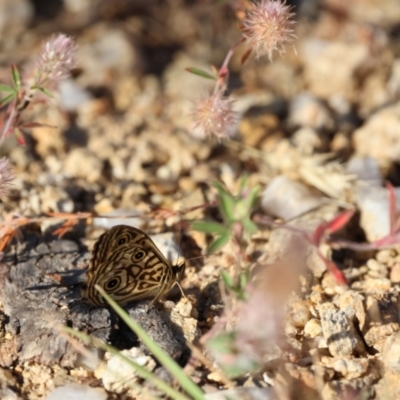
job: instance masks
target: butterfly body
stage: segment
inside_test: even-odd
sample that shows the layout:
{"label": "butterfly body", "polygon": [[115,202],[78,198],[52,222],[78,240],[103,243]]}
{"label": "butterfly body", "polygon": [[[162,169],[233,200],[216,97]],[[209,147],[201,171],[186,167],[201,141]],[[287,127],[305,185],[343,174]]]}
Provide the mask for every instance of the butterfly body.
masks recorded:
{"label": "butterfly body", "polygon": [[97,284],[121,306],[133,301],[152,298],[154,302],[169,291],[181,278],[184,272],[184,264],[172,266],[149,237],[139,229],[123,225],[119,225],[112,228],[100,236],[94,246],[82,294],[85,301],[100,306],[107,305],[95,287]]}

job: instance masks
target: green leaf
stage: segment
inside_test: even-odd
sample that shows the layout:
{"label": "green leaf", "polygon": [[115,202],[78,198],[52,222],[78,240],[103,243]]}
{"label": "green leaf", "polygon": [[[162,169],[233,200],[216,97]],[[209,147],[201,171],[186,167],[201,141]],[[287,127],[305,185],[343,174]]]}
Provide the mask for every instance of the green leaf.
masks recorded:
{"label": "green leaf", "polygon": [[246,203],[250,212],[252,211],[256,204],[259,198],[259,195],[261,188],[259,185],[257,185],[253,188],[252,188],[247,198],[246,199]]}
{"label": "green leaf", "polygon": [[195,221],[191,223],[191,227],[195,230],[202,232],[213,234],[223,235],[227,232],[227,228],[221,224],[216,222],[208,221]]}
{"label": "green leaf", "polygon": [[233,285],[233,280],[232,278],[227,271],[223,270],[221,272],[221,276],[223,281],[225,285],[228,289],[232,289]]}
{"label": "green leaf", "polygon": [[241,193],[243,191],[247,184],[248,180],[248,175],[244,175],[244,177],[243,175],[240,181],[239,192]]}
{"label": "green leaf", "polygon": [[19,91],[21,86],[20,74],[15,64],[12,64],[11,66],[13,85],[14,83],[14,89],[17,91]]}
{"label": "green leaf", "polygon": [[248,234],[253,234],[257,232],[258,231],[258,227],[248,218],[245,218],[242,222],[243,226],[245,230]]}
{"label": "green leaf", "polygon": [[10,94],[1,100],[0,105],[3,106],[7,104],[16,96],[16,92],[14,92]]}
{"label": "green leaf", "polygon": [[0,84],[0,91],[5,92],[15,92],[15,89],[13,87],[6,85]]}
{"label": "green leaf", "polygon": [[239,276],[239,286],[241,290],[245,290],[249,281],[250,277],[250,275],[249,271],[245,271],[247,272],[242,272]]}
{"label": "green leaf", "polygon": [[233,222],[235,219],[234,211],[235,207],[236,200],[220,183],[216,182],[215,181],[214,186],[218,190],[219,198],[219,204],[221,212],[223,215],[224,220],[228,222]]}
{"label": "green leaf", "polygon": [[218,78],[210,73],[200,69],[192,67],[187,67],[189,68],[185,68],[185,70],[196,75],[209,79],[215,80]]}
{"label": "green leaf", "polygon": [[212,242],[207,251],[208,254],[210,254],[218,250],[228,243],[230,239],[230,234],[231,233],[227,232],[225,234],[217,238]]}
{"label": "green leaf", "polygon": [[95,337],[92,337],[86,334],[73,329],[68,327],[64,327],[61,329],[70,335],[78,338],[88,345],[92,345],[103,350],[115,355],[119,358],[124,362],[130,366],[144,379],[148,380],[156,386],[167,395],[174,399],[181,400],[188,400],[188,398],[182,394],[178,392],[171,387],[165,382],[159,378],[153,373],[138,364],[133,360],[123,354],[121,354],[119,350],[105,343],[101,340]]}
{"label": "green leaf", "polygon": [[37,89],[39,90],[46,95],[51,98],[53,98],[53,94],[47,89],[43,87],[38,87]]}
{"label": "green leaf", "polygon": [[236,333],[234,331],[230,332],[224,332],[219,334],[211,339],[207,342],[207,346],[212,352],[222,354],[232,354],[234,351],[234,349]]}
{"label": "green leaf", "polygon": [[113,308],[120,317],[147,347],[158,361],[166,368],[186,392],[195,400],[205,400],[204,394],[201,389],[197,386],[175,361],[151,339],[147,333],[128,315],[126,311],[121,308],[99,285],[94,286],[100,293],[111,307]]}

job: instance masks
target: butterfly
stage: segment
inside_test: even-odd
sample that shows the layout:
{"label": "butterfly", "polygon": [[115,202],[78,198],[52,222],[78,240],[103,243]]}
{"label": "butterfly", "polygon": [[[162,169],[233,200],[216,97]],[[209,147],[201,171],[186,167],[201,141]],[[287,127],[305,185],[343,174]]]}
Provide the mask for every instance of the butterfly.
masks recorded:
{"label": "butterfly", "polygon": [[120,305],[124,305],[130,302],[145,299],[152,299],[152,305],[171,289],[176,283],[179,287],[179,281],[183,276],[185,268],[185,262],[178,265],[171,265],[147,234],[136,228],[124,225],[119,225],[112,228],[100,236],[94,246],[81,296],[87,302],[99,306],[108,305],[94,286],[99,285],[106,293]]}

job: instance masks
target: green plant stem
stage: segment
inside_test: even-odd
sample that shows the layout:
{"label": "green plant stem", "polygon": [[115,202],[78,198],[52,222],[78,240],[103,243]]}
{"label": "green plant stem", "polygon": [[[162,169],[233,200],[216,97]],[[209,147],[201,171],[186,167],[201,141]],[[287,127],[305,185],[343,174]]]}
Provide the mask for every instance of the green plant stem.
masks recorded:
{"label": "green plant stem", "polygon": [[159,362],[172,374],[184,390],[195,400],[203,400],[205,399],[203,391],[189,378],[178,364],[166,353],[157,345],[152,340],[142,328],[129,316],[127,312],[120,307],[111,297],[106,294],[102,288],[97,285],[95,287],[105,299],[110,306],[114,309],[121,318],[148,348]]}
{"label": "green plant stem", "polygon": [[91,344],[96,347],[102,349],[111,353],[115,355],[135,369],[142,378],[150,381],[162,391],[167,395],[176,400],[190,400],[188,397],[172,388],[166,383],[151,372],[144,368],[128,357],[124,355],[117,349],[112,346],[108,345],[99,339],[91,337],[91,336],[75,330],[71,328],[67,327],[63,327],[62,330],[69,334],[78,338],[87,344]]}

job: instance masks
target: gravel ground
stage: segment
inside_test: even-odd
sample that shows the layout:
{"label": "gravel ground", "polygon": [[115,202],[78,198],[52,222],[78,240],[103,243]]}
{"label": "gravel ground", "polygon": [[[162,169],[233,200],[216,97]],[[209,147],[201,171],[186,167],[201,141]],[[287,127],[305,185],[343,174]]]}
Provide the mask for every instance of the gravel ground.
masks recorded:
{"label": "gravel ground", "polygon": [[[176,263],[177,253],[187,260],[185,276],[181,283],[186,299],[173,289],[167,300],[146,314],[144,301],[127,309],[207,394],[208,399],[399,399],[400,387],[400,251],[393,209],[400,204],[400,181],[400,2],[396,0],[302,0],[287,2],[295,6],[297,38],[282,57],[250,57],[242,64],[246,46],[240,45],[231,60],[227,93],[234,95],[238,119],[231,139],[198,137],[190,110],[194,100],[214,87],[213,82],[186,71],[189,66],[211,71],[210,65],[221,66],[229,49],[241,37],[232,2],[168,0],[74,1],[4,0],[0,1],[0,83],[10,84],[10,64],[24,65],[40,51],[40,44],[59,32],[72,36],[77,43],[77,66],[70,77],[59,85],[52,99],[24,110],[24,119],[45,125],[24,131],[25,145],[20,145],[13,134],[1,144],[0,154],[9,158],[16,176],[9,194],[0,205],[2,222],[21,216],[30,220],[7,245],[0,274],[0,398],[7,399],[119,399],[147,398],[151,386],[144,383],[114,357],[91,348],[85,352],[59,334],[58,325],[68,324],[108,341],[173,385],[172,378],[108,309],[89,307],[81,302],[79,281],[60,284],[60,273],[83,272],[96,239],[106,229],[117,224],[134,225],[153,235],[157,244]],[[191,220],[221,220],[213,181],[223,182],[229,192],[238,193],[241,177],[247,174],[249,189],[259,185],[262,199],[251,216],[258,228],[244,248],[240,267],[260,276],[261,291],[250,285],[248,302],[235,299],[221,284],[221,272],[237,275],[237,254],[232,243],[206,257],[211,236],[190,228]],[[212,352],[207,345],[209,338],[224,331],[235,332],[236,350],[227,358]],[[89,213],[61,238],[53,233],[63,223],[63,213]],[[240,364],[242,351],[247,361],[258,364],[234,377],[227,377],[224,364]],[[352,219],[339,230],[327,225],[345,210],[352,210]],[[321,240],[304,240],[321,227],[325,227]],[[286,229],[275,229],[265,218],[284,224]],[[392,244],[378,241],[391,233]],[[137,384],[129,389],[123,381],[128,378]],[[326,260],[333,260],[336,266],[328,271]],[[348,284],[340,284],[340,270]]]}

